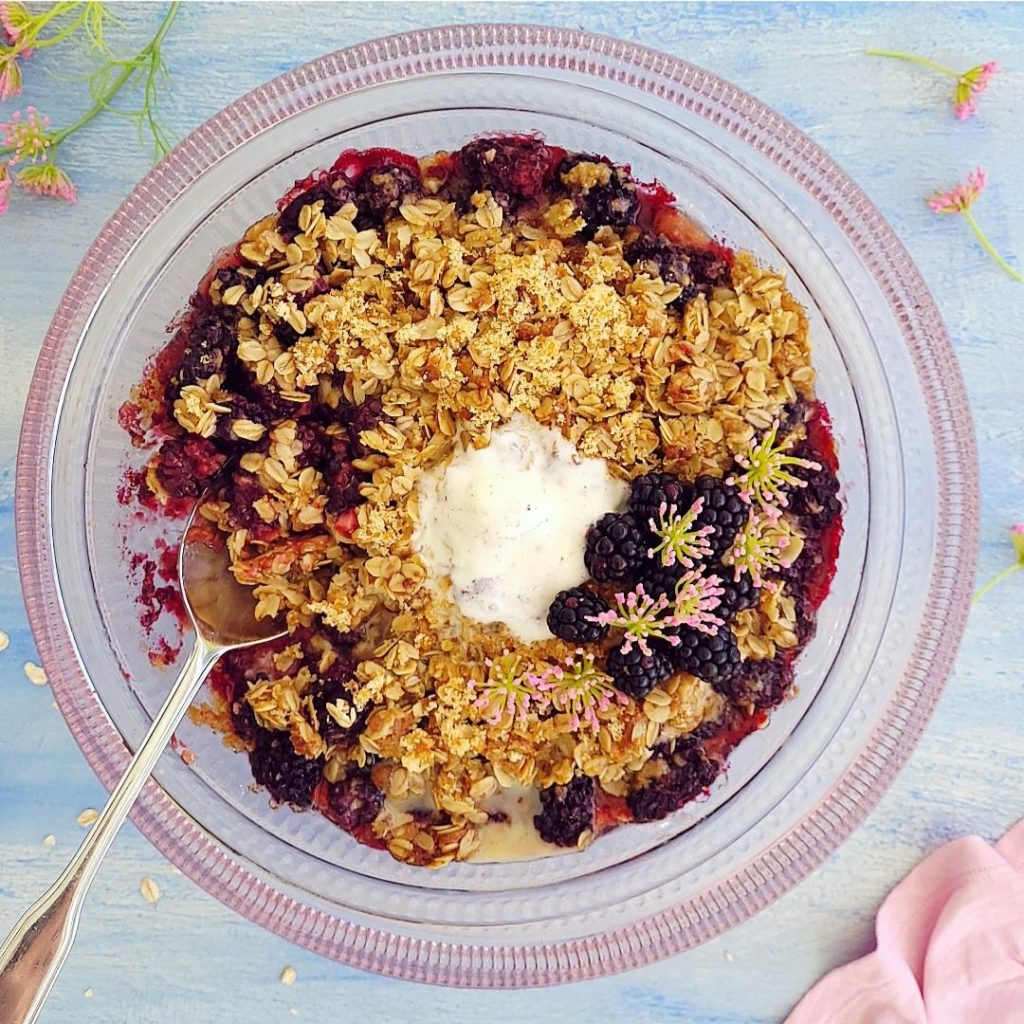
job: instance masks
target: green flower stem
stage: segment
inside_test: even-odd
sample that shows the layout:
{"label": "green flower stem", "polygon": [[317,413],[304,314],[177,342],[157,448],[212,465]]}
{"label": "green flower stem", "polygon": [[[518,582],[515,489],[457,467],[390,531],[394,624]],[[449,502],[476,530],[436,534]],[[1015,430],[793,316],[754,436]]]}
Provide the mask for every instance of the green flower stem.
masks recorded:
{"label": "green flower stem", "polygon": [[990,590],[1020,568],[1024,567],[1024,563],[1020,562],[1016,562],[1000,572],[993,577],[979,589],[973,598],[973,602],[977,602]]}
{"label": "green flower stem", "polygon": [[[127,82],[139,71],[144,69],[145,64],[160,47],[173,22],[181,0],[173,0],[168,9],[156,33],[147,45],[132,58],[125,62],[121,71],[90,109],[70,125],[54,134],[51,140],[50,149],[54,148],[70,135],[84,127],[103,111],[108,108],[110,103]],[[15,146],[0,147],[0,157],[15,151]]]}
{"label": "green flower stem", "polygon": [[1024,281],[1024,276],[1010,265],[1001,255],[989,241],[969,209],[963,209],[962,214],[981,244],[1001,269],[1015,281]]}
{"label": "green flower stem", "polygon": [[961,77],[961,73],[924,57],[893,51],[874,49],[869,49],[865,51],[869,55],[899,59],[920,65],[950,76],[957,79]]}

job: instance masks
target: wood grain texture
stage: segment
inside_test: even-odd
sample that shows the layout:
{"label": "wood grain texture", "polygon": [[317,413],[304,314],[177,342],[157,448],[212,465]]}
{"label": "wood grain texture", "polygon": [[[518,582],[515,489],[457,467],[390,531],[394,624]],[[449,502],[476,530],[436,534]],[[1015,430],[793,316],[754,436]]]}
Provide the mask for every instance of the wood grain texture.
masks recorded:
{"label": "wood grain texture", "polygon": [[[999,274],[957,220],[934,217],[920,200],[925,191],[951,184],[980,162],[992,181],[976,212],[1006,256],[1024,266],[1024,152],[1018,119],[1024,106],[1024,7],[1008,5],[385,4],[188,4],[184,6],[165,49],[174,80],[166,118],[178,138],[252,86],[306,59],[380,34],[455,21],[516,20],[581,27],[648,43],[707,67],[760,97],[817,139],[866,190],[908,245],[945,317],[967,379],[980,443],[983,498],[982,579],[1011,558],[1005,529],[1024,514],[1024,441],[1018,392],[1024,369],[1020,311],[1024,288]],[[115,845],[88,903],[80,939],[44,1014],[45,1024],[171,1024],[187,1018],[209,1024],[302,1020],[468,1022],[479,1020],[731,1024],[778,1021],[822,972],[871,948],[874,911],[887,891],[921,855],[954,836],[975,832],[991,840],[1024,813],[1024,692],[1015,613],[1024,597],[1024,575],[993,591],[975,610],[957,667],[926,737],[868,822],[808,880],[755,919],[689,954],[619,977],[546,991],[509,993],[447,991],[376,978],[304,953],[230,913],[178,874],[131,828]],[[21,664],[35,655],[21,602],[13,540],[13,467],[21,410],[39,343],[62,289],[91,239],[148,165],[125,122],[105,117],[65,147],[82,195],[76,208],[17,197],[0,224],[0,619],[12,642],[0,656],[0,931],[47,884],[80,836],[75,816],[104,797],[51,702],[49,690],[30,685]],[[980,116],[962,126],[951,118],[948,82],[908,66],[864,57],[867,46],[914,50],[958,67],[998,58],[1007,68],[980,102]],[[77,114],[78,93],[37,60],[27,66],[27,98],[63,124]],[[143,40],[159,16],[154,5],[128,4],[119,7],[126,35]],[[154,907],[138,894],[143,876],[157,880],[163,896]],[[288,962],[299,972],[292,989],[277,980]]]}

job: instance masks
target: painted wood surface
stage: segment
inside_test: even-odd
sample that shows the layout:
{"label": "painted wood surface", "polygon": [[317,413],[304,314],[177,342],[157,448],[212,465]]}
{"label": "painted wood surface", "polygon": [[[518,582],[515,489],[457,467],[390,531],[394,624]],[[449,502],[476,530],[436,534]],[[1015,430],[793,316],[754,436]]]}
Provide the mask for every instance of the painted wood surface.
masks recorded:
{"label": "painted wood surface", "polygon": [[[173,79],[166,120],[178,138],[244,91],[303,60],[377,35],[445,22],[515,20],[583,27],[656,46],[707,67],[757,95],[816,138],[865,189],[910,247],[946,320],[967,378],[980,445],[983,504],[982,579],[1012,558],[1006,531],[1024,512],[1024,433],[1019,406],[1024,367],[1024,289],[996,271],[960,222],[930,214],[920,197],[981,163],[992,183],[976,211],[1007,256],[1024,266],[1024,150],[1019,123],[1024,101],[1024,7],[1008,5],[389,4],[189,4],[185,5],[165,48]],[[1017,615],[1024,601],[1024,574],[994,591],[974,610],[957,668],[923,743],[867,823],[809,879],[760,916],[694,952],[625,975],[552,990],[500,994],[440,990],[373,977],[302,952],[232,914],[171,869],[137,832],[127,828],[109,856],[88,904],[79,940],[42,1019],[48,1024],[270,1023],[284,1020],[471,1022],[476,1020],[727,1024],[778,1021],[822,972],[871,948],[874,912],[883,896],[920,856],[953,836],[974,832],[993,839],[1024,813],[1024,690]],[[104,793],[75,746],[46,688],[31,685],[21,666],[35,656],[20,597],[13,538],[13,472],[21,411],[39,344],[63,288],[90,240],[148,165],[127,124],[108,116],[68,143],[64,156],[76,173],[82,197],[76,207],[17,197],[0,226],[0,626],[11,638],[0,662],[0,931],[46,886],[80,838],[78,811],[101,803]],[[995,58],[1006,66],[970,123],[959,125],[950,115],[948,82],[912,67],[863,56],[868,46],[917,51],[959,68]],[[85,72],[84,61],[53,75],[53,63],[36,60],[27,67],[27,99],[64,124],[84,102],[84,89],[67,78]],[[125,33],[141,41],[160,15],[156,5],[120,5]],[[150,906],[138,892],[144,876],[157,881],[161,900]],[[286,963],[297,969],[294,987],[278,982]]]}

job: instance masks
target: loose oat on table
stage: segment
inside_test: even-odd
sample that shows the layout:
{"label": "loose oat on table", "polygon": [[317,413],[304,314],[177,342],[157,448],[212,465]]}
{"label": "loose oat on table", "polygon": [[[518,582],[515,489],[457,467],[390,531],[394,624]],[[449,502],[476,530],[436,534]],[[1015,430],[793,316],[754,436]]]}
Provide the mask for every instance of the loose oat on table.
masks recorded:
{"label": "loose oat on table", "polygon": [[708,792],[732,750],[791,690],[794,658],[809,639],[834,566],[841,528],[835,454],[825,412],[816,399],[807,316],[777,272],[711,238],[666,195],[600,155],[569,153],[534,136],[500,136],[418,160],[385,150],[343,154],[336,166],[299,182],[203,280],[170,348],[135,395],[131,421],[144,423],[154,444],[140,494],[174,515],[200,496],[211,543],[226,545],[236,579],[253,589],[257,617],[281,617],[291,632],[280,642],[226,656],[214,674],[214,697],[192,715],[249,755],[255,781],[278,802],[315,809],[358,839],[418,867],[578,848],[617,823],[659,819]]}
{"label": "loose oat on table", "polygon": [[9,635],[4,631],[0,629],[0,652],[6,650],[9,645],[10,641]]}
{"label": "loose oat on table", "polygon": [[140,892],[143,898],[150,904],[156,904],[160,897],[160,891],[156,882],[148,877],[144,877],[140,883]]}
{"label": "loose oat on table", "polygon": [[23,669],[26,676],[33,685],[40,686],[45,686],[48,681],[45,670],[40,666],[30,661],[24,664]]}
{"label": "loose oat on table", "polygon": [[84,828],[91,826],[99,818],[99,813],[96,809],[90,808],[86,808],[79,813],[76,820],[78,825]]}

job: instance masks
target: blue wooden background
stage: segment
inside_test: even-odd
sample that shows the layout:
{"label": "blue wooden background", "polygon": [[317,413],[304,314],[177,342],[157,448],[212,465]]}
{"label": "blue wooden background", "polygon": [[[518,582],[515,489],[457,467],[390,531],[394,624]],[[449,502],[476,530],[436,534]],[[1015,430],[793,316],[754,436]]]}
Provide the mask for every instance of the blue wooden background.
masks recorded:
{"label": "blue wooden background", "polygon": [[[166,110],[168,125],[179,138],[242,92],[310,57],[381,34],[452,21],[513,20],[581,27],[653,45],[707,67],[760,97],[810,134],[860,183],[905,240],[928,282],[954,338],[971,396],[980,445],[983,504],[982,580],[1012,559],[1006,528],[1024,513],[1024,445],[1019,396],[1024,373],[1024,287],[999,274],[956,219],[934,217],[920,199],[931,188],[950,185],[979,162],[992,181],[976,212],[1007,256],[1024,267],[1024,5],[922,5],[428,4],[384,3],[184,4],[165,49],[173,77]],[[109,856],[87,906],[80,937],[42,1019],[49,1024],[174,1024],[181,1020],[262,1024],[290,1020],[469,1022],[477,1020],[726,1024],[780,1020],[822,972],[871,948],[874,912],[883,896],[920,856],[954,836],[974,832],[992,840],[1024,814],[1024,691],[1017,614],[1024,601],[1023,573],[991,593],[973,612],[957,668],[924,740],[868,822],[814,875],[760,916],[692,953],[624,975],[559,989],[505,994],[441,990],[378,978],[303,953],[231,913],[173,870],[132,827],[126,829]],[[81,190],[77,207],[17,195],[0,224],[0,624],[11,640],[0,662],[0,932],[57,872],[82,834],[75,817],[105,797],[44,688],[30,684],[22,666],[36,656],[22,607],[13,538],[13,472],[21,412],[38,346],[61,293],[91,239],[148,166],[127,122],[105,116],[63,148]],[[996,58],[1006,66],[971,121],[961,126],[950,115],[949,82],[906,65],[864,57],[864,47],[913,50],[960,68]],[[85,58],[69,58],[58,68],[52,51],[27,65],[26,98],[64,125],[85,105]],[[163,5],[118,4],[124,53],[152,31]],[[154,906],[139,895],[143,877],[156,881],[162,896]],[[297,981],[289,988],[278,981],[284,965],[294,965]]]}

